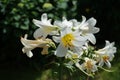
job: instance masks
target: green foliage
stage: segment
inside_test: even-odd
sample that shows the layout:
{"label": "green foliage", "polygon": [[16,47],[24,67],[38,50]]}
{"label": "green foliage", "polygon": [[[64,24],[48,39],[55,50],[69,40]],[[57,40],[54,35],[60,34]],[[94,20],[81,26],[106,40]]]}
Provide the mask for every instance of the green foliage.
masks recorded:
{"label": "green foliage", "polygon": [[[0,16],[1,14],[0,23],[1,27],[0,27],[2,30],[2,34],[8,34],[9,32],[10,31],[13,35],[14,36],[18,37],[22,35],[27,32],[30,35],[32,35],[34,29],[35,30],[37,28],[32,22],[32,20],[33,18],[40,19],[42,13],[48,13],[48,16],[51,18],[58,18],[60,15],[60,19],[63,16],[67,16],[68,13],[72,13],[75,12],[76,9],[76,5],[74,4],[78,1],[61,0],[34,0],[36,1],[32,0],[4,0],[0,1],[0,9],[1,7]],[[75,13],[73,14],[71,14],[69,15],[73,17],[77,14]],[[68,7],[71,6],[71,8]],[[18,32],[17,34],[15,33]],[[70,6],[69,4],[70,2]],[[12,32],[13,31],[15,32]]]}

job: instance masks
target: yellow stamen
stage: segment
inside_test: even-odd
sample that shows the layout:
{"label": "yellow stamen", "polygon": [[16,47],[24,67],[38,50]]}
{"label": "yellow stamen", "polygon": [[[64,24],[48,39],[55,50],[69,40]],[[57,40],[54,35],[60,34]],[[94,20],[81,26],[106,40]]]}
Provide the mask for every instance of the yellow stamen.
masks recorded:
{"label": "yellow stamen", "polygon": [[72,57],[73,59],[78,58],[78,54],[73,54]]}
{"label": "yellow stamen", "polygon": [[88,69],[92,69],[93,65],[91,61],[92,60],[88,60],[85,64],[85,68]]}
{"label": "yellow stamen", "polygon": [[103,59],[106,63],[107,60],[109,60],[109,56],[105,55],[104,54]]}
{"label": "yellow stamen", "polygon": [[69,33],[71,34],[65,34],[67,35],[63,36],[61,40],[63,44],[65,47],[69,47],[73,46],[72,42],[74,39],[74,38],[73,34]]}

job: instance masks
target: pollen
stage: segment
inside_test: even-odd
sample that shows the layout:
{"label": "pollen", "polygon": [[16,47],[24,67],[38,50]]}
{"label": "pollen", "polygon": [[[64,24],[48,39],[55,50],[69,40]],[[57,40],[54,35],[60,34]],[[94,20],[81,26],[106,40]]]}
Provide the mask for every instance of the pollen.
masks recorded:
{"label": "pollen", "polygon": [[109,60],[109,56],[104,55],[103,58],[103,59],[106,63],[107,60]]}
{"label": "pollen", "polygon": [[70,33],[71,34],[67,34],[63,36],[61,40],[65,48],[66,47],[72,47],[73,45],[72,41],[74,40],[74,35]]}
{"label": "pollen", "polygon": [[78,58],[78,54],[73,54],[72,57],[73,59]]}
{"label": "pollen", "polygon": [[85,68],[88,69],[92,69],[93,67],[92,61],[90,60],[88,60],[85,64]]}

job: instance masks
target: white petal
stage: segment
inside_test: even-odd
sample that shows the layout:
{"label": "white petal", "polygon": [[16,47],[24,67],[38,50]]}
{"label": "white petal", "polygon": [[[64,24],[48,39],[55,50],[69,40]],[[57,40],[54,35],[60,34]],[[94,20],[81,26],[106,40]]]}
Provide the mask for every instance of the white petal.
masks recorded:
{"label": "white petal", "polygon": [[78,67],[80,70],[82,66],[78,63],[75,63],[76,67]]}
{"label": "white petal", "polygon": [[73,24],[71,21],[67,21],[67,19],[65,18],[62,23],[64,26],[65,27],[67,27],[71,28]]}
{"label": "white petal", "polygon": [[73,23],[73,27],[78,27],[76,26],[80,25],[80,21],[79,23],[76,19],[73,19],[69,21]]}
{"label": "white petal", "polygon": [[86,38],[82,37],[83,36],[79,36],[75,38],[76,39],[72,41],[73,45],[77,46],[75,47],[80,47],[84,45],[86,41]]}
{"label": "white petal", "polygon": [[41,20],[42,21],[47,21],[47,14],[45,12],[43,15],[42,13]]}
{"label": "white petal", "polygon": [[115,47],[112,48],[112,53],[116,53],[117,52],[117,48]]}
{"label": "white petal", "polygon": [[109,69],[110,67],[111,69],[111,64],[109,61],[105,62],[105,63]]}
{"label": "white petal", "polygon": [[37,39],[41,37],[42,37],[46,38],[48,34],[46,34],[44,30],[42,28],[38,28],[34,33],[33,35],[35,39]]}
{"label": "white petal", "polygon": [[52,37],[55,42],[58,43],[60,42],[60,37],[54,36]]}
{"label": "white petal", "polygon": [[85,41],[81,41],[76,40],[72,41],[72,42],[75,47],[82,47],[85,43]]}
{"label": "white petal", "polygon": [[112,61],[114,57],[114,54],[109,54],[109,61]]}
{"label": "white petal", "polygon": [[33,18],[33,22],[37,27],[41,27],[41,23],[42,25],[41,21],[34,19]]}
{"label": "white petal", "polygon": [[106,44],[105,46],[111,45],[109,44],[111,43],[107,40],[105,40]]}
{"label": "white petal", "polygon": [[94,64],[92,71],[93,72],[97,71],[98,70],[96,65]]}
{"label": "white petal", "polygon": [[74,47],[73,50],[73,52],[78,54],[79,56],[79,57],[83,54],[82,49],[83,48],[78,47]]}
{"label": "white petal", "polygon": [[63,45],[61,44],[59,44],[57,50],[56,48],[55,55],[58,57],[64,57],[65,56],[67,52],[67,48],[63,47]]}
{"label": "white petal", "polygon": [[87,34],[87,39],[93,44],[97,43],[96,42],[96,39],[94,35],[92,34]]}
{"label": "white petal", "polygon": [[66,27],[62,29],[61,32],[61,37],[62,37],[67,34],[72,33],[72,32],[71,28]]}
{"label": "white petal", "polygon": [[23,53],[26,53],[31,50],[35,48],[31,48],[23,47],[22,50]]}
{"label": "white petal", "polygon": [[104,61],[102,60],[101,60],[98,65],[102,67],[104,65]]}
{"label": "white petal", "polygon": [[28,48],[32,48],[37,46],[38,45],[33,43],[37,43],[37,41],[33,40],[29,40],[22,38],[21,37],[21,42],[24,46]]}
{"label": "white petal", "polygon": [[62,28],[62,22],[60,21],[56,21],[55,20],[54,25],[59,27]]}
{"label": "white petal", "polygon": [[48,34],[51,35],[59,35],[58,32],[59,31],[52,31]]}
{"label": "white petal", "polygon": [[86,62],[90,60],[88,57],[86,57],[84,58],[85,62]]}
{"label": "white petal", "polygon": [[86,20],[86,17],[84,16],[82,16],[82,21],[80,26],[84,24]]}
{"label": "white petal", "polygon": [[95,53],[103,55],[104,54],[106,54],[106,50],[104,49],[100,49],[97,51],[95,51]]}
{"label": "white petal", "polygon": [[29,50],[26,54],[30,59],[33,55],[34,54],[30,51]]}
{"label": "white petal", "polygon": [[89,23],[90,28],[91,27],[94,27],[95,26],[97,21],[96,20],[95,18],[91,18],[85,22]]}
{"label": "white petal", "polygon": [[100,28],[95,27],[89,32],[96,34],[94,33],[98,33],[100,30]]}

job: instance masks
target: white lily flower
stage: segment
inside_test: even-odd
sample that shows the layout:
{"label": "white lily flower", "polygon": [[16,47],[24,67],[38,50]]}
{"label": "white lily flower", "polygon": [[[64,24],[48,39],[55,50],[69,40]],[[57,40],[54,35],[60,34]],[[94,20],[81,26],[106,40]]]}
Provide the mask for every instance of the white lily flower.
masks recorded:
{"label": "white lily flower", "polygon": [[111,62],[114,57],[114,53],[116,53],[116,47],[114,47],[114,42],[110,43],[109,41],[106,41],[106,44],[104,48],[102,49],[100,49],[97,51],[94,52],[100,56],[99,64],[97,65],[102,66],[104,65],[104,62],[110,69],[111,65],[110,60]]}
{"label": "white lily flower", "polygon": [[66,59],[76,59],[80,58],[81,55],[80,55],[69,50],[68,50],[67,54],[65,56]]}
{"label": "white lily flower", "polygon": [[33,22],[36,26],[40,27],[34,32],[33,36],[35,36],[33,37],[37,39],[42,37],[46,38],[48,36],[46,35],[55,34],[53,33],[57,34],[55,32],[57,31],[58,27],[51,24],[51,19],[48,20],[47,15],[45,12],[43,15],[42,13],[41,20],[41,21],[34,19],[33,18]]}
{"label": "white lily flower", "polygon": [[54,24],[55,25],[60,27],[60,29],[63,29],[67,27],[72,28],[73,26],[73,22],[72,21],[68,21],[64,16],[62,19],[62,21],[55,21]]}
{"label": "white lily flower", "polygon": [[92,59],[90,59],[86,57],[85,60],[85,61],[82,65],[81,63],[81,67],[84,71],[85,70],[89,73],[94,72],[98,70],[97,68],[96,61],[95,61]]}
{"label": "white lily flower", "polygon": [[22,49],[23,53],[26,53],[27,56],[31,58],[33,55],[34,54],[30,51],[38,47],[43,48],[42,52],[40,53],[44,54],[48,54],[48,47],[49,47],[54,44],[50,39],[43,39],[43,38],[35,40],[29,40],[27,39],[27,35],[25,35],[24,39],[22,36],[21,38],[21,42],[24,46]]}
{"label": "white lily flower", "polygon": [[96,39],[94,35],[92,35],[98,32],[99,32],[99,28],[95,27],[94,27],[96,23],[96,19],[92,18],[90,18],[90,19],[86,21],[86,17],[84,16],[82,16],[82,20],[83,19],[81,23],[81,24],[76,27],[76,31],[78,29],[81,33],[81,35],[85,37],[87,39],[92,43],[95,44],[96,43]]}
{"label": "white lily flower", "polygon": [[64,57],[66,54],[68,50],[69,49],[75,51],[77,52],[75,53],[80,53],[81,51],[80,52],[81,47],[85,44],[86,40],[84,37],[80,36],[81,35],[77,32],[73,32],[70,28],[67,27],[63,30],[61,30],[61,34],[60,37],[54,37],[56,36],[52,37],[55,39],[52,39],[58,43],[60,43],[58,46],[57,50],[55,51],[55,55],[59,57]]}
{"label": "white lily flower", "polygon": [[72,22],[72,30],[74,31],[79,30],[79,27],[78,26],[82,24],[75,19],[71,19],[70,22]]}
{"label": "white lily flower", "polygon": [[71,65],[75,65],[74,64],[79,62],[81,60],[79,58],[82,56],[80,55],[69,50],[68,49],[67,55],[66,53],[65,58],[70,60],[67,64]]}

